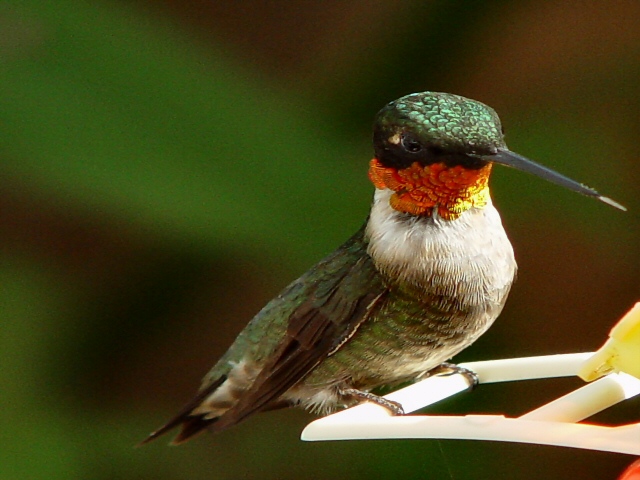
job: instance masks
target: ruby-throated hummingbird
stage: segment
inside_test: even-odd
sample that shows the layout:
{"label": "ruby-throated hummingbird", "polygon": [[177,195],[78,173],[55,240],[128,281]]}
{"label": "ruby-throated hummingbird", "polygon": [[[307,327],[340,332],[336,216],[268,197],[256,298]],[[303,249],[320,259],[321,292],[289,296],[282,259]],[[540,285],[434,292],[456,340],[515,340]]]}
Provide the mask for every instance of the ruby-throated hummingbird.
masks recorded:
{"label": "ruby-throated hummingbird", "polygon": [[375,157],[370,163],[369,177],[376,188],[370,214],[363,226],[346,243],[284,289],[255,316],[204,379],[199,393],[178,415],[148,437],[143,444],[178,426],[183,427],[173,443],[181,443],[206,428],[217,433],[260,411],[297,405],[322,414],[364,400],[375,401],[398,413],[401,408],[369,392],[377,387],[393,385],[420,377],[442,364],[471,344],[490,327],[503,308],[516,272],[514,253],[489,194],[488,180],[494,163],[514,167],[624,210],[619,204],[589,188],[510,151],[504,141],[500,120],[494,110],[479,102],[451,94],[426,92],[408,95],[386,105],[376,116],[373,138]]}

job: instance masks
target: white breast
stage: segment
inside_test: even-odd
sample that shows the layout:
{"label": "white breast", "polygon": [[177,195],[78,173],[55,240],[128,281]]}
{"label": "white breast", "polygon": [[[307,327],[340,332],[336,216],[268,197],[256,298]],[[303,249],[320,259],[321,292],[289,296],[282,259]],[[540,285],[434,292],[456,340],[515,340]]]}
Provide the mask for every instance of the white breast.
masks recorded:
{"label": "white breast", "polygon": [[488,299],[502,304],[515,275],[516,265],[512,247],[503,228],[499,214],[490,201],[484,208],[471,208],[454,220],[446,220],[438,216],[437,211],[430,217],[418,217],[396,211],[388,203],[393,192],[387,189],[378,190],[375,194],[370,217],[366,232],[370,242],[368,250],[379,270],[388,277],[440,295],[463,296],[466,304],[475,305],[486,303]]}

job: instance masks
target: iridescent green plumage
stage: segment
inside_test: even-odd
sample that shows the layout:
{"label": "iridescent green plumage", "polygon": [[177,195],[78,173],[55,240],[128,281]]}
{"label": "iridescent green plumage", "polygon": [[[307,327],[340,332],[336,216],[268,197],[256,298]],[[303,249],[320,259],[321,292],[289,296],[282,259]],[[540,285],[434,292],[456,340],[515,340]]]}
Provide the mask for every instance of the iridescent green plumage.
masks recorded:
{"label": "iridescent green plumage", "polygon": [[484,104],[456,95],[426,92],[407,96],[386,105],[377,115],[374,128],[374,137],[382,141],[404,131],[410,131],[418,135],[420,141],[432,148],[448,152],[487,154],[495,153],[498,149],[505,147],[500,120],[494,110]]}

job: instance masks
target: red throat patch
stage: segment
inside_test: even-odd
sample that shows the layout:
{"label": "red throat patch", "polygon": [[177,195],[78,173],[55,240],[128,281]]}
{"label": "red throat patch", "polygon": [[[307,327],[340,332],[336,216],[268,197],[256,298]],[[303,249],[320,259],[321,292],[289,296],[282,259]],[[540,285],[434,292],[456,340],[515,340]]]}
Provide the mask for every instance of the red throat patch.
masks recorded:
{"label": "red throat patch", "polygon": [[483,208],[489,200],[488,181],[492,166],[491,162],[480,169],[467,169],[459,165],[450,168],[443,163],[437,163],[422,167],[417,161],[407,168],[399,170],[381,165],[379,161],[375,158],[370,161],[369,178],[377,189],[389,188],[395,192],[390,199],[390,205],[396,210],[410,214],[431,216],[436,205],[439,216],[445,219],[450,220],[457,218],[465,211],[472,207]]}

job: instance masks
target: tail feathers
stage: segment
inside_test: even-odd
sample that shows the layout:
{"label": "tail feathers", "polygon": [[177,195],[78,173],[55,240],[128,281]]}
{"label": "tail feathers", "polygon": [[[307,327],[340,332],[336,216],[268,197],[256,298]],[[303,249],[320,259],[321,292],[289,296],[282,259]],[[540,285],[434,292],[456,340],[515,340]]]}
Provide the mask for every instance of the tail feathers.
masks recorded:
{"label": "tail feathers", "polygon": [[201,414],[200,416],[190,417],[183,420],[180,431],[172,441],[170,445],[180,445],[203,431],[208,427],[216,422],[218,418],[210,419],[206,419]]}
{"label": "tail feathers", "polygon": [[147,444],[180,425],[182,429],[171,443],[177,445],[188,440],[205,429],[210,425],[216,422],[217,418],[206,419],[204,415],[191,415],[191,412],[197,407],[226,380],[227,376],[223,376],[198,393],[196,397],[181,409],[181,411],[164,425],[150,434],[148,437],[137,445],[140,446]]}

